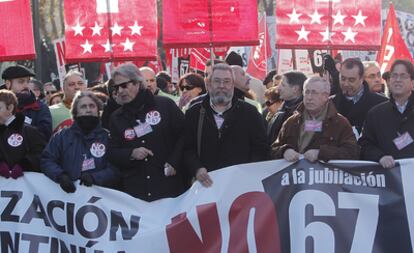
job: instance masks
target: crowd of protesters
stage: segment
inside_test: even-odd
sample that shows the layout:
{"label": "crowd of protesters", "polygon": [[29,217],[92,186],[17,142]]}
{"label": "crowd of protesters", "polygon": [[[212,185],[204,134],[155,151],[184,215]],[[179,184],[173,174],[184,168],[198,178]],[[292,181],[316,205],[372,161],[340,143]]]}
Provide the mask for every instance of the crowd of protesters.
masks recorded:
{"label": "crowd of protesters", "polygon": [[225,60],[207,61],[203,76],[193,72],[183,75],[177,83],[172,83],[171,76],[165,71],[156,73],[149,67],[138,67],[131,63],[121,64],[112,71],[110,81],[90,87],[81,72],[71,71],[64,77],[61,90],[52,83],[43,84],[34,78],[35,74],[25,67],[18,65],[7,68],[2,74],[3,84],[0,95],[0,176],[13,179],[23,176],[25,171],[42,172],[68,193],[76,191],[75,180],[86,186],[98,185],[113,188],[147,201],[180,195],[197,179],[205,188],[214,184],[208,172],[232,165],[278,159],[294,162],[302,158],[311,162],[342,159],[375,161],[385,168],[394,168],[398,159],[414,157],[414,65],[406,60],[394,60],[389,72],[382,74],[377,62],[363,62],[353,57],[337,63],[328,55],[324,58],[326,74],[308,76],[298,70],[281,73],[271,70],[262,82],[248,75],[243,68],[241,57],[232,51]]}

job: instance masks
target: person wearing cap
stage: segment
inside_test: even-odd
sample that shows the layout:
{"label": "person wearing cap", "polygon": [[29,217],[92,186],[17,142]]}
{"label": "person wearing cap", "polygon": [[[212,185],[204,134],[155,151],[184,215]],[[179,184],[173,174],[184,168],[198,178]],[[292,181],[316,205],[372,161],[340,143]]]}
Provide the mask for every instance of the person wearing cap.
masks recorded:
{"label": "person wearing cap", "polygon": [[4,90],[0,90],[0,172],[1,177],[17,179],[19,177],[23,176],[24,171],[31,171],[40,172],[40,155],[46,145],[46,141],[42,134],[34,127],[25,123],[25,117],[23,113],[16,111],[18,102],[16,95],[11,91],[2,89]]}
{"label": "person wearing cap", "polygon": [[129,63],[118,66],[112,73],[113,87],[117,94],[117,100],[122,107],[111,114],[109,128],[111,134],[108,153],[110,161],[122,171],[121,187],[124,192],[146,201],[153,201],[161,198],[177,196],[183,192],[185,188],[183,177],[184,172],[181,167],[183,139],[181,138],[184,126],[184,115],[172,100],[161,96],[154,95],[146,86],[144,77],[138,68],[133,64]]}
{"label": "person wearing cap", "polygon": [[109,187],[113,186],[117,183],[118,175],[118,170],[108,162],[107,156],[109,132],[101,127],[99,113],[102,108],[102,101],[91,91],[79,91],[74,98],[71,108],[71,112],[74,122],[69,128],[64,128],[53,136],[41,156],[41,166],[42,170],[49,178],[58,183],[65,192],[70,193],[74,192],[76,188],[73,182],[79,179],[81,184],[88,186],[97,185]]}
{"label": "person wearing cap", "polygon": [[4,70],[2,77],[5,81],[5,85],[6,89],[11,90],[17,96],[18,100],[17,112],[22,112],[25,116],[25,123],[29,124],[37,128],[44,136],[48,140],[52,133],[52,119],[51,114],[47,105],[40,101],[36,100],[34,93],[30,91],[29,87],[30,79],[36,75],[25,67],[20,65],[12,66]]}
{"label": "person wearing cap", "polygon": [[73,121],[72,116],[70,111],[73,99],[77,91],[86,91],[87,85],[82,73],[78,71],[72,70],[67,73],[63,80],[63,89],[64,97],[62,102],[58,104],[49,107],[52,115],[53,131],[55,133],[64,128],[72,126]]}

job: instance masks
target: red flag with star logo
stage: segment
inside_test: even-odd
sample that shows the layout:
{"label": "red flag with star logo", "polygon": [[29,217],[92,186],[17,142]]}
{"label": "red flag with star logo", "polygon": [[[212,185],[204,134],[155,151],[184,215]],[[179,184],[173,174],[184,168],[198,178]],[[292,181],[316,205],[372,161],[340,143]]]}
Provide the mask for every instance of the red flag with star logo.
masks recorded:
{"label": "red flag with star logo", "polygon": [[34,59],[35,57],[34,39],[33,35],[32,18],[30,7],[30,0],[1,0],[0,3],[0,44],[0,61],[12,61],[30,59]]}
{"label": "red flag with star logo", "polygon": [[86,1],[78,0],[65,0],[65,27],[66,49],[66,60],[70,62],[79,61],[103,61],[148,60],[155,60],[157,53],[157,19],[156,0],[147,0],[143,1],[135,0],[90,0]]}
{"label": "red flag with star logo", "polygon": [[197,47],[249,45],[254,45],[258,44],[258,25],[257,0],[252,0],[163,0],[163,42],[165,46],[169,48],[184,47]]}
{"label": "red flag with star logo", "polygon": [[272,55],[272,51],[270,45],[270,40],[267,28],[266,20],[266,16],[263,15],[259,23],[259,37],[260,45],[252,47],[246,72],[252,76],[261,80],[265,79],[267,72],[267,59]]}
{"label": "red flag with star logo", "polygon": [[409,60],[413,63],[413,58],[406,45],[401,35],[397,18],[394,9],[393,5],[391,4],[387,18],[382,39],[381,48],[377,56],[377,61],[381,67],[381,72],[383,73],[390,70],[392,62],[396,59],[405,59]]}
{"label": "red flag with star logo", "polygon": [[290,48],[319,49],[323,48],[357,50],[378,50],[380,46],[381,22],[381,0],[277,0],[276,17],[276,47],[281,48]]}

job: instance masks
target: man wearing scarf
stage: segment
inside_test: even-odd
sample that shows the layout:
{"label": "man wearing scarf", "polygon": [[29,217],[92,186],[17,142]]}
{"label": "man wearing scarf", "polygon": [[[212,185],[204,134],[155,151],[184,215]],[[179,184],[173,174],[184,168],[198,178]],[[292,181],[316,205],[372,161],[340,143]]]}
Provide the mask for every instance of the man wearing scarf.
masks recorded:
{"label": "man wearing scarf", "polygon": [[11,90],[17,96],[18,100],[18,104],[16,112],[20,112],[24,114],[25,118],[25,123],[33,126],[37,128],[44,136],[48,140],[52,133],[52,121],[51,114],[46,104],[40,101],[36,100],[34,93],[30,91],[29,86],[30,79],[36,75],[25,67],[20,65],[12,66],[4,70],[2,77],[5,81],[5,85],[6,89]]}
{"label": "man wearing scarf", "polygon": [[121,108],[112,113],[109,124],[111,134],[108,153],[109,159],[113,164],[121,169],[122,179],[121,187],[124,192],[146,201],[151,201],[167,197],[176,197],[184,191],[183,172],[181,163],[183,144],[182,134],[184,126],[184,115],[175,103],[171,99],[160,96],[154,96],[152,92],[146,88],[145,80],[137,67],[131,63],[118,66],[111,74],[113,81],[112,85],[117,95],[117,102],[121,104]]}
{"label": "man wearing scarf", "polygon": [[300,105],[297,110],[283,125],[276,140],[272,145],[272,158],[277,159],[283,158],[290,162],[297,161],[302,156],[311,162],[319,160],[327,161],[341,159],[355,160],[359,158],[359,146],[358,146],[350,124],[346,118],[338,113],[333,103],[329,100],[330,88],[330,84],[324,79],[316,76],[308,79],[304,82],[303,97],[303,104]]}

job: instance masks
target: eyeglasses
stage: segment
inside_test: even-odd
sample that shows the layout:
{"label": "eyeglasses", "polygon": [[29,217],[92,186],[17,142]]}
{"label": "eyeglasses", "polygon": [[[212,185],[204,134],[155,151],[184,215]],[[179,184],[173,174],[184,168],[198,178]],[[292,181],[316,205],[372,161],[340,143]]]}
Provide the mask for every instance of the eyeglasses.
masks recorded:
{"label": "eyeglasses", "polygon": [[324,91],[320,92],[313,90],[304,90],[303,93],[305,96],[310,96],[308,95],[316,96],[321,95],[326,93],[326,94],[328,93]]}
{"label": "eyeglasses", "polygon": [[151,83],[156,81],[157,80],[153,78],[151,79],[146,79],[146,83],[147,82]]}
{"label": "eyeglasses", "polygon": [[218,84],[223,84],[224,86],[228,87],[232,85],[232,79],[226,79],[228,78],[224,79],[215,78],[212,80],[212,84],[216,86],[220,85]]}
{"label": "eyeglasses", "polygon": [[46,91],[46,93],[45,91],[46,95],[51,95],[56,93],[58,91]]}
{"label": "eyeglasses", "polygon": [[402,80],[406,80],[412,77],[407,73],[398,74],[396,73],[392,73],[390,77],[390,79],[396,80],[398,79]]}
{"label": "eyeglasses", "polygon": [[180,90],[183,91],[189,91],[195,89],[193,88],[197,88],[195,86],[187,85],[182,85],[184,86],[180,86]]}
{"label": "eyeglasses", "polygon": [[273,101],[269,100],[265,102],[265,104],[268,108],[269,107],[276,103],[278,101]]}
{"label": "eyeglasses", "polygon": [[126,89],[128,85],[128,84],[134,82],[131,80],[118,84],[114,84],[113,87],[116,92],[118,91],[120,87],[124,89]]}
{"label": "eyeglasses", "polygon": [[380,80],[381,78],[381,73],[379,72],[377,73],[373,73],[367,76],[368,79],[375,79],[377,76]]}

